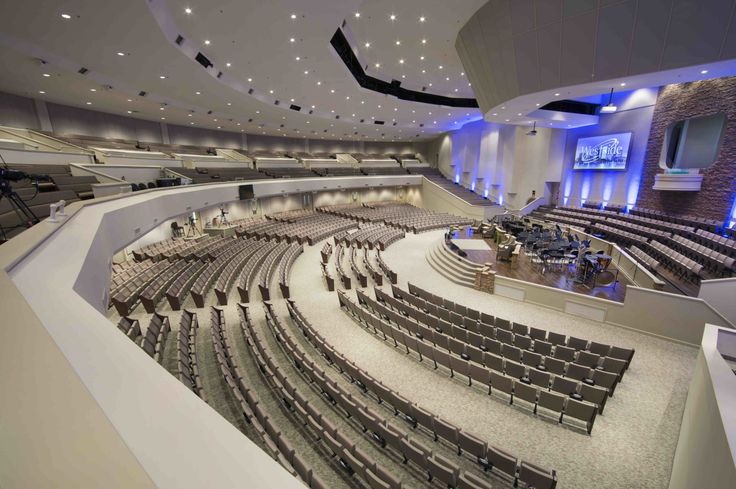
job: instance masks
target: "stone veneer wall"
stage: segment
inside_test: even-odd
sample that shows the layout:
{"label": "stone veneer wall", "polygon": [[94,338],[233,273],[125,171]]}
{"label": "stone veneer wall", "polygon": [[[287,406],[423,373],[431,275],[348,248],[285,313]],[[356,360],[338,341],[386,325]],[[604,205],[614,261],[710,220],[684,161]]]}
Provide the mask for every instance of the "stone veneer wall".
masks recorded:
{"label": "stone veneer wall", "polygon": [[[736,77],[730,77],[710,80],[665,86],[661,88],[654,111],[641,181],[637,206],[659,210],[678,215],[691,215],[723,221],[728,217],[736,191]],[[723,140],[716,162],[710,167],[700,171],[704,176],[700,192],[683,192],[661,191],[653,189],[655,175],[662,171],[659,167],[659,160],[666,129],[672,122],[689,118],[714,114],[720,112],[725,112],[727,119]]]}

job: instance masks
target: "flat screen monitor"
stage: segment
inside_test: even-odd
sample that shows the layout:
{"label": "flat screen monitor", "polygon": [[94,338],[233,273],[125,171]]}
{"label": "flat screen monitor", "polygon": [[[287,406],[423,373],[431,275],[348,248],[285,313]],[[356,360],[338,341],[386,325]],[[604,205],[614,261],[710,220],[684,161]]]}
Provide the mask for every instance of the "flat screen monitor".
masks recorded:
{"label": "flat screen monitor", "polygon": [[631,137],[631,132],[580,138],[577,141],[573,170],[625,170],[627,163]]}
{"label": "flat screen monitor", "polygon": [[240,185],[239,188],[239,196],[240,200],[250,200],[255,198],[254,194],[253,185]]}

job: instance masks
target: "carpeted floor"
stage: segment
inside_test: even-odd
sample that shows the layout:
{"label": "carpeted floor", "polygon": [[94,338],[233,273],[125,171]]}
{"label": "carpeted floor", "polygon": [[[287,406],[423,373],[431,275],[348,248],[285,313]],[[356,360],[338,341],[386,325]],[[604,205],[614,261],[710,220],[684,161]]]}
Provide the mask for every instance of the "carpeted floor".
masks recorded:
{"label": "carpeted floor", "polygon": [[409,236],[391,246],[383,254],[384,260],[398,273],[400,286],[410,281],[432,292],[492,314],[554,331],[627,347],[635,347],[637,351],[631,367],[607,404],[604,414],[597,419],[591,437],[579,430],[558,425],[554,419],[533,416],[526,408],[511,406],[478,390],[468,388],[464,382],[440,375],[367,332],[339,309],[336,294],[328,292],[319,273],[319,245],[309,248],[295,264],[291,276],[293,295],[305,315],[334,347],[378,379],[441,416],[528,461],[558,470],[559,488],[605,487],[610,488],[667,488],[688,387],[697,351],[691,348],[597,322],[483,293],[453,284],[433,270],[423,257],[427,248],[437,243],[443,233],[439,231]]}
{"label": "carpeted floor", "polygon": [[[429,267],[424,252],[441,239],[442,231],[406,236],[383,253],[384,260],[399,274],[399,286],[410,281],[432,292],[492,314],[550,330],[623,346],[636,347],[636,357],[589,436],[580,430],[559,425],[553,419],[534,416],[529,409],[510,405],[477,389],[469,388],[463,380],[447,378],[370,334],[339,309],[336,292],[327,292],[318,264],[322,242],[307,248],[294,265],[291,276],[292,295],[307,318],[336,349],[388,386],[458,426],[523,459],[558,471],[559,488],[663,488],[667,486],[696,350],[626,330],[480,292],[453,284]],[[348,478],[334,460],[327,460],[325,449],[285,410],[261,378],[239,330],[235,291],[226,310],[229,337],[245,380],[257,393],[288,439],[330,487],[356,487],[356,481]],[[398,458],[385,453],[303,380],[270,334],[260,301],[250,305],[254,325],[266,340],[276,361],[310,402],[319,403],[321,410],[359,445],[411,487],[425,486],[420,472],[406,469]],[[184,306],[197,312],[202,323],[197,340],[200,373],[209,404],[260,446],[257,436],[241,417],[215,362],[209,325],[209,308],[196,309],[189,298]],[[296,331],[287,314],[283,298],[272,301],[284,325],[293,331],[305,351],[354,396],[365,395],[328,366]],[[170,316],[172,328],[163,365],[170,371],[176,373],[175,340],[180,316],[163,301],[158,310]],[[434,444],[429,436],[421,442],[451,458],[453,448]],[[139,319],[144,332],[150,317],[140,306],[132,316]],[[463,468],[477,472],[475,464],[463,459]],[[117,323],[118,316],[111,311],[110,320]],[[509,483],[494,483],[494,487],[507,487]],[[206,303],[216,304],[213,293]],[[329,266],[336,279],[333,260]]]}

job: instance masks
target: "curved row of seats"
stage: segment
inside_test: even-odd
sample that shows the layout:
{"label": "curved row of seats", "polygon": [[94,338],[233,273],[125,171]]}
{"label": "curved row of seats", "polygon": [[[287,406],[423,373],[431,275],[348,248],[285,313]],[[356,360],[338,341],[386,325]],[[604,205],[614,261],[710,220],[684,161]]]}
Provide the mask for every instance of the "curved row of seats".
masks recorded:
{"label": "curved row of seats", "polygon": [[247,261],[243,267],[237,280],[237,288],[241,303],[248,303],[250,300],[250,285],[256,275],[260,270],[267,256],[277,247],[277,243],[272,241],[260,241],[263,245]]}
{"label": "curved row of seats", "polygon": [[[246,423],[252,427],[263,443],[267,452],[286,468],[294,473],[309,487],[316,489],[327,488],[324,483],[312,470],[293,448],[292,444],[275,426],[263,408],[256,392],[246,386],[237,362],[232,355],[232,351],[225,328],[225,318],[223,310],[212,306],[211,311],[211,331],[216,359],[224,380],[237,403]],[[247,307],[240,305],[241,323],[245,324],[250,322]]]}
{"label": "curved row of seats", "polygon": [[376,260],[380,268],[392,284],[397,284],[398,280],[397,273],[390,268],[381,257],[380,251],[376,250]]}
{"label": "curved row of seats", "polygon": [[227,305],[228,301],[228,296],[234,282],[245,265],[252,255],[257,252],[262,243],[255,241],[251,241],[242,252],[238,253],[234,259],[230,260],[219,274],[214,284],[214,291],[217,299],[218,305]]}
{"label": "curved row of seats", "polygon": [[367,248],[363,248],[363,264],[368,273],[371,277],[377,286],[383,286],[383,276],[380,270],[374,267],[370,260],[369,252]]}
{"label": "curved row of seats", "polygon": [[340,282],[345,290],[349,290],[351,287],[351,279],[349,275],[345,272],[343,265],[343,261],[345,249],[341,244],[337,244],[335,248],[335,266]]}
{"label": "curved row of seats", "polygon": [[290,290],[289,286],[291,269],[295,261],[303,252],[303,245],[292,244],[283,257],[279,265],[279,285],[281,292],[283,298],[290,298]]}
{"label": "curved row of seats", "polygon": [[144,307],[147,313],[151,313],[155,312],[156,306],[164,296],[166,291],[175,280],[187,269],[188,265],[186,261],[181,260],[176,262],[171,266],[154,278],[140,294],[140,300]]}
{"label": "curved row of seats", "polygon": [[[490,360],[492,354],[484,354],[483,358],[489,357],[488,365],[479,363],[457,356],[451,355],[448,349],[433,342],[435,336],[428,334],[433,330],[427,329],[428,337],[419,339],[408,330],[401,330],[397,322],[391,324],[370,307],[376,305],[375,301],[366,305],[354,302],[342,291],[338,291],[340,306],[370,332],[380,337],[385,341],[393,342],[393,346],[400,348],[407,354],[416,353],[420,362],[427,360],[431,361],[436,372],[442,367],[449,372],[451,379],[457,374],[462,375],[468,379],[468,386],[473,387],[473,381],[482,385],[489,395],[501,394],[512,405],[515,398],[527,401],[531,406],[535,416],[541,407],[543,412],[550,411],[554,412],[560,423],[570,418],[584,423],[587,434],[591,433],[598,411],[598,406],[582,400],[582,395],[576,390],[580,385],[573,382],[558,381],[556,387],[564,392],[557,392],[550,390],[550,375],[546,374],[547,387],[532,385],[531,376],[527,376],[524,366],[520,363],[518,372],[507,371],[507,363],[501,357],[497,363]],[[514,375],[524,374],[516,381]],[[398,315],[393,318],[399,321]]]}
{"label": "curved row of seats", "polygon": [[261,271],[259,277],[259,290],[263,300],[270,300],[270,286],[274,272],[277,268],[279,261],[286,252],[290,245],[284,242],[278,244],[276,248],[267,256],[261,268]]}
{"label": "curved row of seats", "polygon": [[165,295],[170,307],[174,310],[180,310],[184,301],[192,286],[199,276],[207,266],[207,262],[197,261],[193,261],[188,264],[186,269],[177,277],[165,291]]}
{"label": "curved row of seats", "polygon": [[140,340],[141,330],[138,320],[123,316],[118,323],[118,329],[122,331],[126,336],[137,344],[151,357],[158,363],[162,363],[166,341],[170,330],[169,317],[154,313],[144,336]]}
{"label": "curved row of seats", "polygon": [[161,274],[174,265],[167,261],[154,263],[154,265],[137,274],[132,278],[117,289],[114,296],[111,297],[111,301],[120,316],[126,316],[138,304],[141,292],[153,281]]}
{"label": "curved row of seats", "polygon": [[177,334],[177,375],[179,380],[189,389],[206,402],[206,397],[200,380],[197,355],[196,352],[196,334],[199,326],[196,313],[184,310],[181,316],[179,327]]}
{"label": "curved row of seats", "polygon": [[358,265],[357,260],[357,247],[350,247],[350,257],[349,261],[351,270],[358,281],[359,287],[367,287],[367,276],[363,272]]}
{"label": "curved row of seats", "polygon": [[[552,347],[564,346],[576,352],[586,351],[603,357],[618,360],[624,363],[615,362],[616,371],[622,375],[624,371],[628,369],[635,353],[633,349],[604,344],[590,340],[566,335],[538,328],[531,327],[502,318],[493,316],[454,302],[431,293],[411,283],[408,283],[408,293],[425,301],[425,305],[420,305],[420,309],[425,309],[430,313],[437,311],[433,315],[443,319],[450,318],[453,322],[457,322],[452,313],[460,315],[463,319],[467,317],[479,323],[493,326],[526,336],[536,342],[543,342],[550,343]],[[400,289],[392,287],[392,291],[402,293]],[[445,316],[445,311],[449,312],[449,316]]]}
{"label": "curved row of seats", "polygon": [[[515,486],[520,482],[526,487],[553,489],[557,483],[556,473],[526,462],[500,449],[457,427],[417,404],[411,402],[399,393],[387,387],[359,368],[334,349],[314,328],[302,314],[294,301],[290,300],[287,305],[291,319],[304,336],[311,347],[331,365],[365,392],[373,395],[377,403],[391,406],[395,416],[403,416],[416,434],[427,433],[434,442],[439,444],[441,439],[457,447],[457,456],[467,454],[485,471],[509,478]],[[470,472],[457,469],[455,463],[443,457],[433,462],[433,451],[417,440],[410,438],[405,430],[395,427],[386,420],[380,421],[380,415],[366,406],[359,408],[354,397],[346,405],[346,412],[360,419],[366,429],[371,429],[378,442],[397,450],[404,458],[405,463],[410,460],[432,476],[432,472],[439,472],[442,481],[452,487],[471,489],[483,489],[491,486],[489,481]],[[284,348],[294,356],[303,355],[297,343],[291,341],[288,332],[274,319],[274,324],[285,341]],[[368,416],[371,411],[376,415]]]}
{"label": "curved row of seats", "polygon": [[205,306],[205,301],[207,294],[214,282],[220,275],[223,270],[231,263],[236,260],[238,255],[245,252],[253,243],[247,240],[233,239],[228,244],[223,251],[214,261],[210,262],[196,280],[190,291],[191,296],[196,306],[200,308]]}

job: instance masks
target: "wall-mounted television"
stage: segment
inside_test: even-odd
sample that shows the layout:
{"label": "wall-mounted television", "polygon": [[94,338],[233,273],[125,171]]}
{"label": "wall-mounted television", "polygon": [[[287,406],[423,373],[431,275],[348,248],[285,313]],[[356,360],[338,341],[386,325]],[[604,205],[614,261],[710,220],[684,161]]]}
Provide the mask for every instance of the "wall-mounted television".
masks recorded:
{"label": "wall-mounted television", "polygon": [[628,160],[631,136],[632,132],[578,138],[577,142],[573,170],[625,170]]}

